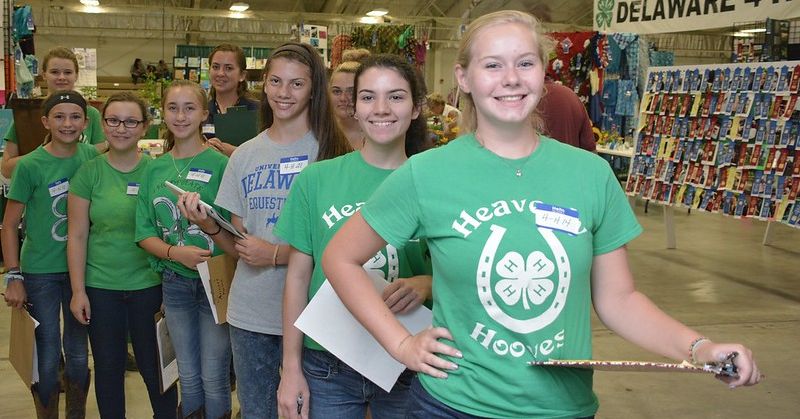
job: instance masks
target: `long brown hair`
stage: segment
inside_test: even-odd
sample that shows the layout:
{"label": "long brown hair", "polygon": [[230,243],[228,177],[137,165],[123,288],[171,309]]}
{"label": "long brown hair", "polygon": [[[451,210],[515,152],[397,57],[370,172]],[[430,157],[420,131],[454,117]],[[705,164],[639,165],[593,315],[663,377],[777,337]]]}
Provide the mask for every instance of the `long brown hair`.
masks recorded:
{"label": "long brown hair", "polygon": [[[311,95],[308,114],[310,127],[319,145],[317,160],[324,160],[342,155],[350,151],[349,143],[337,125],[333,114],[327,87],[328,82],[325,66],[316,50],[309,45],[290,41],[274,50],[264,66],[263,77],[265,81],[272,64],[276,58],[285,58],[301,63],[309,68],[311,76]],[[274,121],[273,112],[270,106],[266,92],[262,88],[261,102],[262,130],[271,127]]]}
{"label": "long brown hair", "polygon": [[[195,82],[187,80],[174,80],[163,92],[161,102],[162,114],[165,114],[165,108],[167,101],[167,99],[172,90],[182,87],[187,87],[194,92],[201,106],[202,110],[208,111],[208,100],[205,91]],[[175,138],[173,133],[168,129],[165,135],[164,150],[165,153],[171,150],[175,144]],[[202,127],[198,126],[198,131]],[[202,126],[203,121],[201,121]]]}

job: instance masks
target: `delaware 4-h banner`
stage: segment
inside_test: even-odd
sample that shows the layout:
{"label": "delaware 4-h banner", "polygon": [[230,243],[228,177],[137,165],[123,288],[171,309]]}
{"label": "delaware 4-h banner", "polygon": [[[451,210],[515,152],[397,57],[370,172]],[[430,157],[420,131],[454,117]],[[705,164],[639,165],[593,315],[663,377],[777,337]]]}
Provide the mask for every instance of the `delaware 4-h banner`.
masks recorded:
{"label": "delaware 4-h banner", "polygon": [[641,34],[678,32],[723,27],[730,27],[737,23],[760,21],[767,18],[780,19],[788,19],[800,17],[800,0],[594,0],[594,30],[602,32],[631,32]]}

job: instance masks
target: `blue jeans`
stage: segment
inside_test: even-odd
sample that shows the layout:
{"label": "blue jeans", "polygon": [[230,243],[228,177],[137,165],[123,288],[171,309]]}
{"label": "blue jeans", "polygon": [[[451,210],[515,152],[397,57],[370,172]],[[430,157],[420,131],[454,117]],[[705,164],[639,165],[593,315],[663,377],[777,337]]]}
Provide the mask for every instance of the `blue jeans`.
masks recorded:
{"label": "blue jeans", "polygon": [[[429,394],[421,384],[418,378],[415,376],[411,384],[407,419],[485,419],[481,417],[461,412],[452,408],[441,402]],[[595,416],[589,416],[581,419],[593,419]]]}
{"label": "blue jeans", "polygon": [[155,419],[172,419],[176,418],[177,390],[173,387],[161,396],[160,391],[154,316],[160,309],[162,298],[162,288],[158,286],[132,291],[110,290],[86,287],[92,313],[89,334],[95,370],[95,393],[101,418],[125,418],[125,368],[127,357],[127,336],[130,335],[138,369],[145,383]]}
{"label": "blue jeans", "polygon": [[273,418],[277,419],[277,388],[280,380],[279,369],[281,361],[282,336],[257,333],[231,326],[229,328],[233,355],[234,369],[236,373],[237,385],[237,394],[241,409],[242,419],[258,418],[257,419]]}
{"label": "blue jeans", "polygon": [[228,325],[216,325],[201,280],[185,277],[170,270],[165,270],[162,275],[163,298],[167,323],[177,358],[180,384],[180,395],[183,415],[187,415],[201,408],[205,409],[205,417],[213,419],[221,417],[231,410],[230,366],[231,352]]}
{"label": "blue jeans", "polygon": [[409,399],[409,386],[414,374],[411,370],[404,371],[389,394],[328,352],[314,350],[303,348],[303,369],[310,391],[310,418],[329,419],[363,419],[368,406],[373,417],[383,419],[405,418]]}
{"label": "blue jeans", "polygon": [[84,388],[88,379],[88,347],[86,327],[80,324],[73,316],[69,308],[72,295],[68,273],[52,273],[50,274],[25,274],[24,286],[28,301],[31,305],[29,312],[40,324],[35,331],[38,359],[39,382],[37,388],[41,400],[46,403],[54,392],[59,391],[59,367],[62,351],[62,341],[59,312],[63,313],[63,347],[65,359],[65,375],[68,380],[77,384],[79,388]]}

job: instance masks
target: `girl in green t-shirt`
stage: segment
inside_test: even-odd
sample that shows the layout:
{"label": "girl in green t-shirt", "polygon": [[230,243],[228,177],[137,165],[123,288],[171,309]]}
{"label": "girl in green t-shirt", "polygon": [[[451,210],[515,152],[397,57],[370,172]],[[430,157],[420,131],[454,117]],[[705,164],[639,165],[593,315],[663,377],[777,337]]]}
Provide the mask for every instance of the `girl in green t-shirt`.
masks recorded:
{"label": "girl in green t-shirt", "polygon": [[[67,194],[71,178],[82,163],[95,157],[98,153],[93,146],[79,143],[79,139],[87,124],[85,99],[76,91],[55,91],[44,101],[42,122],[49,133],[42,145],[19,160],[9,192],[2,232],[2,247],[5,265],[7,265],[5,299],[7,304],[17,309],[25,308],[40,324],[36,329],[39,382],[31,387],[38,417],[57,416],[59,397],[59,364],[62,354],[59,309],[63,312],[63,332],[67,410],[72,417],[84,417],[86,394],[89,384],[87,330],[69,312],[71,293],[66,254],[67,226]],[[24,212],[28,220],[25,239],[20,253],[18,230]]]}
{"label": "girl in green t-shirt", "polygon": [[[338,158],[313,164],[297,177],[276,228],[276,234],[288,241],[291,246],[283,303],[283,371],[278,392],[279,412],[282,417],[295,417],[299,410],[303,418],[363,418],[368,407],[375,418],[405,418],[412,373],[409,369],[403,373],[388,393],[319,345],[305,336],[294,325],[298,317],[326,280],[321,268],[321,257],[330,239],[359,204],[364,202],[389,174],[404,163],[410,156],[422,151],[427,129],[425,118],[420,115],[425,98],[424,84],[419,80],[413,67],[400,57],[386,54],[367,57],[355,73],[354,91],[355,115],[365,136],[364,148]],[[431,279],[429,266],[412,262],[421,251],[419,242],[410,242],[403,246],[377,250],[369,269],[389,282],[381,297],[392,313],[406,313],[418,307],[431,296]],[[328,377],[323,376],[329,368],[337,368],[338,374]]]}
{"label": "girl in green t-shirt", "polygon": [[[63,47],[55,47],[46,54],[42,62],[43,77],[47,85],[48,93],[65,90],[73,90],[78,77],[78,61],[75,55],[70,49]],[[6,143],[2,156],[2,163],[0,163],[0,172],[7,178],[11,178],[20,156],[16,128],[12,122],[5,139]],[[81,142],[95,145],[101,151],[106,148],[105,139],[100,123],[100,113],[93,107],[88,105],[87,110],[88,124],[80,138]]]}
{"label": "girl in green t-shirt", "polygon": [[[323,269],[345,305],[394,358],[420,373],[412,386],[408,418],[446,417],[547,417],[570,418],[594,416],[598,408],[590,370],[528,366],[525,361],[591,358],[591,307],[608,328],[634,343],[663,356],[698,364],[733,359],[738,370],[738,377],[718,376],[731,387],[757,384],[762,377],[750,350],[742,344],[713,342],[659,310],[647,297],[636,291],[628,263],[625,244],[642,231],[608,165],[597,156],[541,135],[535,111],[543,90],[549,42],[536,18],[521,11],[498,11],[477,18],[463,35],[454,70],[464,104],[463,132],[470,133],[441,148],[416,156],[388,177],[357,214],[352,216],[330,243],[322,259]],[[370,278],[361,265],[388,242],[395,245],[411,238],[427,239],[433,262],[433,327],[412,336],[396,319],[370,285]]]}
{"label": "girl in green t-shirt", "polygon": [[[197,270],[197,265],[223,253],[211,238],[219,232],[205,231],[182,216],[178,208],[178,197],[164,183],[168,181],[186,191],[197,192],[205,202],[214,203],[228,158],[207,145],[201,133],[201,125],[208,115],[208,101],[204,92],[197,83],[177,79],[163,92],[162,103],[164,122],[168,130],[164,146],[166,153],[148,164],[140,189],[136,212],[136,226],[134,239],[150,256],[152,266],[161,273],[166,322],[177,359],[180,384],[181,411],[184,418],[196,414],[211,418],[218,418],[231,413],[230,382],[230,344],[227,324],[216,324],[205,290]],[[228,217],[227,211],[217,208],[221,216]]]}
{"label": "girl in green t-shirt", "polygon": [[78,171],[71,182],[68,201],[68,262],[73,293],[70,307],[75,318],[88,327],[96,378],[95,391],[100,417],[125,417],[124,379],[127,356],[127,336],[131,339],[139,371],[145,383],[155,418],[174,417],[177,404],[177,392],[174,386],[161,395],[154,316],[160,309],[162,302],[161,277],[150,267],[146,252],[133,242],[137,198],[146,167],[152,160],[138,152],[138,143],[148,128],[147,104],[133,93],[123,92],[110,96],[103,109],[103,126],[109,145],[109,152],[85,163]]}

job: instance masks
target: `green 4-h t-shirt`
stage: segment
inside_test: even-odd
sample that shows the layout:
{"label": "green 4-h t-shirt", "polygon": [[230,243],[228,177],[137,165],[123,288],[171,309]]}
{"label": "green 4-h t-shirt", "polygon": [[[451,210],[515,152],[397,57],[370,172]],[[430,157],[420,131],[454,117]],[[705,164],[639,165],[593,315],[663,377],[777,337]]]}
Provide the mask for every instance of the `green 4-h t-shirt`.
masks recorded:
{"label": "green 4-h t-shirt", "polygon": [[598,405],[592,390],[592,372],[587,370],[527,366],[528,360],[585,359],[592,357],[590,321],[591,303],[591,270],[593,257],[618,249],[642,231],[609,165],[599,156],[543,137],[532,156],[516,160],[503,159],[484,148],[469,134],[443,147],[414,156],[384,182],[361,210],[366,221],[386,241],[397,246],[412,238],[427,238],[433,264],[433,325],[448,328],[455,340],[450,343],[463,353],[463,359],[453,359],[460,367],[443,380],[420,373],[421,384],[433,397],[462,412],[484,417],[535,418],[572,418],[594,415]]}
{"label": "green 4-h t-shirt", "polygon": [[[105,135],[102,129],[100,112],[92,106],[87,106],[87,117],[89,122],[80,139],[80,142],[94,145],[106,141]],[[5,140],[13,143],[18,144],[18,139],[16,129],[13,120],[6,134]]]}
{"label": "green 4-h t-shirt", "polygon": [[[223,252],[215,246],[211,237],[202,232],[198,225],[192,224],[182,216],[177,206],[177,196],[165,185],[165,181],[169,181],[187,192],[198,192],[203,201],[213,206],[219,214],[229,220],[230,216],[228,212],[212,204],[215,200],[228,158],[220,153],[208,148],[193,157],[174,160],[171,154],[165,154],[148,164],[140,188],[136,211],[136,220],[135,239],[137,243],[147,238],[156,237],[171,245],[178,246],[193,246],[211,250],[213,257]],[[185,266],[179,262],[158,259],[151,255],[150,259],[151,265],[158,273],[167,268],[185,277],[199,278],[198,272]]]}
{"label": "green 4-h t-shirt", "polygon": [[[301,172],[295,179],[274,232],[298,250],[314,257],[314,267],[308,294],[309,300],[314,296],[326,279],[322,270],[321,257],[328,243],[349,217],[356,213],[372,193],[393,170],[381,169],[370,165],[364,161],[359,150],[334,159],[314,163]],[[406,278],[417,275],[430,274],[430,269],[425,255],[427,248],[418,239],[395,244],[389,244],[364,265],[368,272],[391,282],[398,278]],[[318,344],[306,336],[304,346],[318,350],[325,350]]]}
{"label": "green 4-h t-shirt", "polygon": [[151,269],[147,258],[148,254],[135,243],[134,238],[136,207],[141,182],[146,168],[151,159],[145,155],[131,172],[122,172],[109,165],[107,153],[85,163],[75,174],[70,185],[70,193],[90,202],[89,213],[90,228],[88,234],[85,285],[89,287],[111,290],[140,290],[160,284],[161,280],[157,273]]}
{"label": "green 4-h t-shirt", "polygon": [[21,158],[13,173],[8,198],[25,204],[26,234],[20,254],[20,267],[23,273],[59,273],[68,271],[66,253],[67,229],[67,195],[71,178],[84,162],[93,158],[98,154],[94,146],[79,143],[75,152],[71,157],[61,158],[53,156],[41,146]]}

